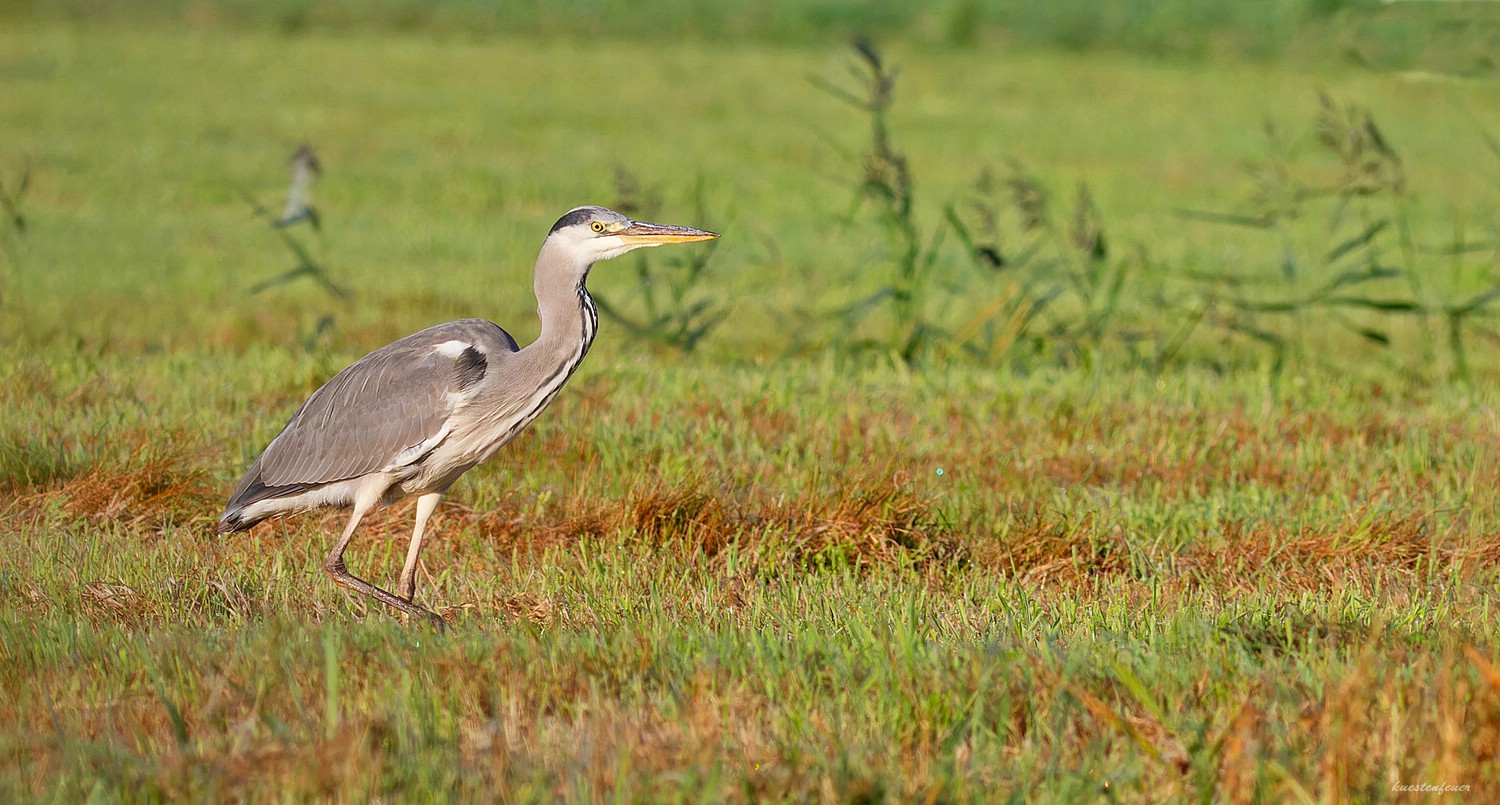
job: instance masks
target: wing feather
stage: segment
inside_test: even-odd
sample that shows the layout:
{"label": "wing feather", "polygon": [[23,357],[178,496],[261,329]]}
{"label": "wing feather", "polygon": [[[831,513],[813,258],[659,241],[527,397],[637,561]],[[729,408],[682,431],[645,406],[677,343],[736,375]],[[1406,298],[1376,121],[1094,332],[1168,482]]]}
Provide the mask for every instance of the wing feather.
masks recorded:
{"label": "wing feather", "polygon": [[447,398],[452,385],[452,360],[415,344],[396,342],[359,360],[334,377],[307,400],[265,452],[260,462],[262,483],[271,486],[329,482],[357,477],[387,467],[401,452],[436,435],[453,412],[453,401]]}

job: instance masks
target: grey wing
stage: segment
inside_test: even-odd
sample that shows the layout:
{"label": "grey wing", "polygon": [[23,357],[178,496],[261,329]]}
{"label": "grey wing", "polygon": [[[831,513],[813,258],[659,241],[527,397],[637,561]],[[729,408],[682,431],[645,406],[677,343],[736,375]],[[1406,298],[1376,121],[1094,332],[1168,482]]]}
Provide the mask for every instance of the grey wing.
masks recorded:
{"label": "grey wing", "polygon": [[441,443],[454,412],[467,401],[469,390],[485,377],[491,354],[518,350],[514,340],[499,327],[483,320],[463,320],[433,327],[376,350],[347,367],[317,391],[301,407],[256,462],[233,495],[230,506],[248,504],[251,498],[275,497],[273,489],[305,488],[348,479],[414,462]]}

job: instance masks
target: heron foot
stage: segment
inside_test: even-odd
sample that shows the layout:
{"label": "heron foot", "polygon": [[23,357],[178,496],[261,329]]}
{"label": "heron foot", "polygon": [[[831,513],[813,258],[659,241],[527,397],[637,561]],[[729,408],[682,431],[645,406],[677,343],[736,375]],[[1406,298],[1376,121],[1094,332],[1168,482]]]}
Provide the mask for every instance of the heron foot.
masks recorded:
{"label": "heron foot", "polygon": [[440,615],[411,601],[397,596],[354,575],[348,571],[341,559],[338,560],[325,562],[323,569],[332,579],[338,585],[367,595],[388,606],[413,616],[421,618],[440,633],[445,633],[446,623]]}

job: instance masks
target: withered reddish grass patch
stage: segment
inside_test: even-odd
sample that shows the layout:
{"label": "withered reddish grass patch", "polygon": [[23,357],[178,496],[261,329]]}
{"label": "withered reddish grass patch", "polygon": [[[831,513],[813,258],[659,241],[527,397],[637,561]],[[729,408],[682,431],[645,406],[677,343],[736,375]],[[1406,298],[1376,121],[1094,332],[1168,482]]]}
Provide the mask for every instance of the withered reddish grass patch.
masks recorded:
{"label": "withered reddish grass patch", "polygon": [[1012,505],[1008,514],[1009,528],[1005,534],[973,545],[970,550],[971,559],[977,565],[1030,581],[1073,584],[1092,577],[1120,575],[1128,570],[1127,556],[1117,534],[1100,531],[1096,517],[1089,516],[1070,521],[1049,511],[1040,503]]}
{"label": "withered reddish grass patch", "polygon": [[[1341,473],[1346,457],[1376,454],[1419,439],[1437,451],[1455,451],[1467,438],[1458,424],[1399,419],[1377,410],[1354,417],[1337,417],[1325,411],[1297,409],[1289,404],[1265,413],[1239,406],[1205,411],[1181,405],[1121,403],[1105,411],[1061,410],[1046,419],[1023,423],[1001,420],[979,421],[971,416],[949,411],[950,441],[960,445],[999,445],[1001,450],[1024,447],[1014,463],[998,464],[971,450],[958,450],[951,462],[996,488],[1043,485],[1118,487],[1136,493],[1171,498],[1202,495],[1214,489],[1244,485],[1311,495],[1328,494],[1352,485],[1371,492],[1381,489],[1382,479]],[[1432,480],[1422,476],[1405,479],[1409,492],[1430,493]]]}
{"label": "withered reddish grass patch", "polygon": [[1432,562],[1467,573],[1496,566],[1496,552],[1475,544],[1435,536],[1424,517],[1409,515],[1382,515],[1367,519],[1351,514],[1341,524],[1299,531],[1277,524],[1228,521],[1222,524],[1223,542],[1213,547],[1193,549],[1173,559],[1177,569],[1211,587],[1234,591],[1258,590],[1270,579],[1278,591],[1298,593],[1352,585],[1366,590],[1383,580],[1415,577],[1425,563]]}
{"label": "withered reddish grass patch", "polygon": [[1333,524],[1307,528],[1271,522],[1223,521],[1216,535],[1177,553],[1151,557],[1136,567],[1124,535],[1091,515],[1069,517],[1037,504],[1013,505],[1006,515],[1003,533],[987,539],[965,539],[964,556],[970,563],[1025,581],[1071,588],[1097,579],[1152,574],[1169,587],[1197,588],[1232,594],[1272,591],[1283,595],[1351,587],[1367,591],[1385,582],[1412,581],[1435,567],[1467,577],[1500,567],[1500,550],[1493,540],[1472,539],[1458,532],[1435,533],[1427,518],[1415,515],[1367,515],[1358,511]]}
{"label": "withered reddish grass patch", "polygon": [[158,532],[169,524],[210,520],[221,492],[207,470],[189,457],[172,449],[157,447],[142,434],[135,437],[138,445],[123,462],[102,457],[77,474],[43,488],[19,495],[16,500],[19,510],[33,513],[56,507],[69,514],[95,523],[112,522],[131,529]]}
{"label": "withered reddish grass patch", "polygon": [[481,513],[463,509],[451,513],[459,530],[474,529],[483,539],[507,541],[530,551],[618,534],[652,545],[682,545],[712,558],[733,544],[751,552],[764,548],[803,563],[839,558],[855,564],[885,565],[900,562],[933,562],[957,557],[961,551],[959,538],[930,501],[920,497],[894,476],[872,473],[842,480],[831,490],[807,489],[792,497],[709,488],[701,482],[675,487],[658,484],[637,486],[620,499],[599,499],[584,491],[548,504],[541,519],[524,522],[505,509]]}

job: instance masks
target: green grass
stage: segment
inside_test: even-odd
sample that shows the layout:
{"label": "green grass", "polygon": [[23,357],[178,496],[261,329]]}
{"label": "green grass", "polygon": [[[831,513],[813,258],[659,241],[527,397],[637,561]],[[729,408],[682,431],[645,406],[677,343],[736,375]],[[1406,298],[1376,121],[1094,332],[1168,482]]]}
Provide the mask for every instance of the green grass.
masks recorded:
{"label": "green grass", "polygon": [[1077,51],[1116,50],[1157,58],[1200,60],[1229,56],[1262,62],[1289,55],[1302,59],[1494,77],[1496,65],[1491,55],[1500,33],[1500,18],[1481,3],[1383,3],[1372,0],[1277,0],[1253,4],[1226,0],[1124,0],[1103,5],[1085,0],[1060,0],[1044,4],[1012,0],[958,0],[930,4],[915,0],[772,0],[731,6],[706,0],[594,0],[562,3],[401,0],[210,0],[142,2],[138,0],[13,0],[0,6],[0,19],[138,26],[167,22],[211,30],[254,30],[290,36],[350,32],[411,34],[459,41],[503,35],[582,40],[604,37],[649,42],[689,39],[791,45],[826,45],[857,33],[905,39],[931,49],[979,49],[997,46],[1050,47]]}
{"label": "green grass", "polygon": [[[1297,348],[1277,371],[1258,345],[1206,327],[1177,361],[1132,365],[1113,341],[1085,361],[1044,349],[1022,361],[934,360],[919,366],[834,348],[832,311],[877,289],[891,269],[885,234],[869,212],[850,214],[867,122],[806,80],[842,76],[844,52],[757,42],[459,40],[364,31],[293,36],[210,26],[120,31],[32,23],[0,34],[0,184],[13,189],[29,163],[25,233],[4,230],[0,435],[0,800],[290,799],[1135,801],[1396,800],[1398,784],[1468,785],[1482,799],[1499,772],[1500,660],[1493,603],[1500,565],[1494,342],[1473,332],[1467,380],[1455,379],[1438,323],[1402,321],[1382,348],[1312,310],[1277,326]],[[1125,299],[1151,319],[1150,293],[1196,271],[1265,276],[1267,298],[1298,290],[1278,278],[1283,245],[1318,256],[1346,232],[1313,215],[1277,236],[1185,220],[1174,209],[1234,210],[1249,192],[1242,163],[1267,156],[1259,125],[1268,115],[1292,133],[1295,168],[1317,178],[1334,169],[1310,144],[1317,88],[1368,107],[1404,159],[1409,191],[1400,204],[1425,293],[1457,299],[1493,284],[1493,251],[1436,256],[1441,246],[1495,239],[1494,86],[1302,64],[1160,63],[1113,53],[934,51],[907,45],[887,54],[903,71],[889,123],[916,176],[917,221],[930,233],[983,168],[1016,156],[1051,189],[1063,219],[1076,180],[1089,182],[1118,259],[1134,271]],[[453,624],[439,637],[338,590],[317,570],[342,516],[303,516],[224,538],[209,533],[229,487],[305,395],[363,351],[438,320],[482,314],[526,340],[535,332],[528,268],[546,226],[573,204],[614,201],[617,167],[641,178],[665,221],[723,230],[701,289],[731,313],[691,357],[629,338],[606,322],[591,359],[533,430],[459,483],[434,519],[418,596]],[[325,225],[312,250],[355,299],[341,304],[307,282],[246,294],[293,259],[240,194],[278,208],[292,148],[307,140],[326,167],[314,195]],[[410,505],[374,513],[348,554],[354,571],[389,585],[404,555]],[[596,269],[591,290],[629,307],[640,277],[625,260]],[[947,250],[938,277],[968,281]],[[303,343],[323,315],[335,324],[310,348]]]}

